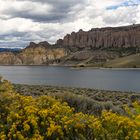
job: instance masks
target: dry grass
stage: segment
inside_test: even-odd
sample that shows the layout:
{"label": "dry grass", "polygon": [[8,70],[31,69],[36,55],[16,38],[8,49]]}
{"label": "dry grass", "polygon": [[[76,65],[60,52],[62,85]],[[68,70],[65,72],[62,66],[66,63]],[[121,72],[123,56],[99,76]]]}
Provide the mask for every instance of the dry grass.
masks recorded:
{"label": "dry grass", "polygon": [[140,68],[140,54],[135,54],[128,56],[119,58],[112,60],[109,61],[104,64],[104,67],[119,68]]}

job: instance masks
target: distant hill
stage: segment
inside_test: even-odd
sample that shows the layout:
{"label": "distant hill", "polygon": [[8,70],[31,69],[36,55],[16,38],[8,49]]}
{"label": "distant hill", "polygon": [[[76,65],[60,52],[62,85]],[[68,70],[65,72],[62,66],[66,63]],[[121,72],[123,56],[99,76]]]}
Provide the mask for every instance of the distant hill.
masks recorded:
{"label": "distant hill", "polygon": [[20,48],[0,48],[0,52],[19,52],[23,49]]}

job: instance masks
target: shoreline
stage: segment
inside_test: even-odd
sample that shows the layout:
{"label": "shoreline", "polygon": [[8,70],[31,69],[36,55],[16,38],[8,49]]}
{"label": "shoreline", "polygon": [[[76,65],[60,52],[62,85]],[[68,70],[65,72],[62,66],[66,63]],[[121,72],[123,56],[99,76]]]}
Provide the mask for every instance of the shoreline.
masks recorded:
{"label": "shoreline", "polygon": [[136,68],[130,67],[126,68],[128,67],[124,68],[126,67],[122,68],[124,67],[121,68],[117,67],[119,68],[115,67],[117,68],[113,67],[115,68],[102,67],[98,67],[86,66],[82,67],[78,66],[66,65],[0,65],[1,68],[1,66],[4,67],[26,67],[24,66],[29,67],[65,67],[75,69],[89,69],[87,68],[94,69],[98,69],[105,70],[103,69],[107,70],[105,69],[114,70],[140,70],[140,68]]}
{"label": "shoreline", "polygon": [[140,94],[140,90],[139,92],[133,91],[128,91],[114,90],[104,89],[90,88],[78,87],[64,86],[57,86],[53,85],[55,86],[51,85],[43,85],[39,84],[41,85],[37,84],[21,84],[11,83],[15,86],[19,86],[23,87],[21,86],[32,87],[40,87],[40,88],[44,87],[52,89],[56,88],[54,89],[65,90],[77,90],[81,91],[79,90],[88,91],[86,90],[94,91],[107,92],[112,93],[110,92],[115,93],[122,93],[123,94],[124,93],[131,94],[135,93],[133,94]]}

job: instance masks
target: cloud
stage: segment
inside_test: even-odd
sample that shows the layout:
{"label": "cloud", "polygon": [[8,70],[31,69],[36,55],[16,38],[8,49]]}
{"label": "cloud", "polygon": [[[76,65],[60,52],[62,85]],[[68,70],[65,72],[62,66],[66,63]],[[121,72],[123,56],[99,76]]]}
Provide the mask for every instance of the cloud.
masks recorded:
{"label": "cloud", "polygon": [[70,17],[74,17],[74,16],[76,13],[71,14],[71,11],[74,6],[79,5],[79,3],[87,3],[83,0],[69,0],[71,1],[65,0],[49,0],[45,1],[45,0],[40,1],[36,0],[20,0],[12,1],[14,0],[9,0],[6,2],[2,2],[0,7],[4,7],[0,10],[3,16],[3,18],[14,18],[16,17],[30,19],[36,22],[62,22]]}
{"label": "cloud", "polygon": [[0,0],[0,25],[1,29],[0,34],[0,47],[24,47],[28,45],[30,41],[38,42],[46,40],[50,43],[55,43],[57,39],[62,38],[68,33],[70,33],[73,31],[78,31],[79,29],[88,30],[95,27],[111,26],[115,26],[126,25],[140,22],[140,5],[139,7],[140,1],[138,0]]}
{"label": "cloud", "polygon": [[2,1],[4,2],[2,2],[0,7],[1,7],[0,13],[8,19],[15,18],[22,18],[31,19],[36,21],[40,21],[47,20],[47,15],[49,15],[49,13],[52,9],[52,6],[48,4],[43,4],[34,2],[26,1],[14,1],[10,0],[6,2]]}
{"label": "cloud", "polygon": [[137,21],[137,15],[136,15],[139,11],[137,7],[133,6],[129,6],[131,7],[120,7],[116,9],[114,9],[107,11],[103,17],[103,21],[107,24],[116,25],[131,24],[135,24]]}

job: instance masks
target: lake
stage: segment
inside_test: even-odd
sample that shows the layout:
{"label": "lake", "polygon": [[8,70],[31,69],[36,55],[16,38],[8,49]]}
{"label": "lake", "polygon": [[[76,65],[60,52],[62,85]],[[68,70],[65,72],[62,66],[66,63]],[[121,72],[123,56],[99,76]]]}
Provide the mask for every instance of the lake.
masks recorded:
{"label": "lake", "polygon": [[140,69],[97,69],[89,68],[79,69],[75,69],[68,67],[56,67],[48,66],[50,67],[44,66],[0,66],[0,74],[6,79],[12,82],[13,83],[20,84],[41,85],[61,86],[66,87],[74,87],[87,88],[91,88],[109,90],[130,91],[140,92]]}

